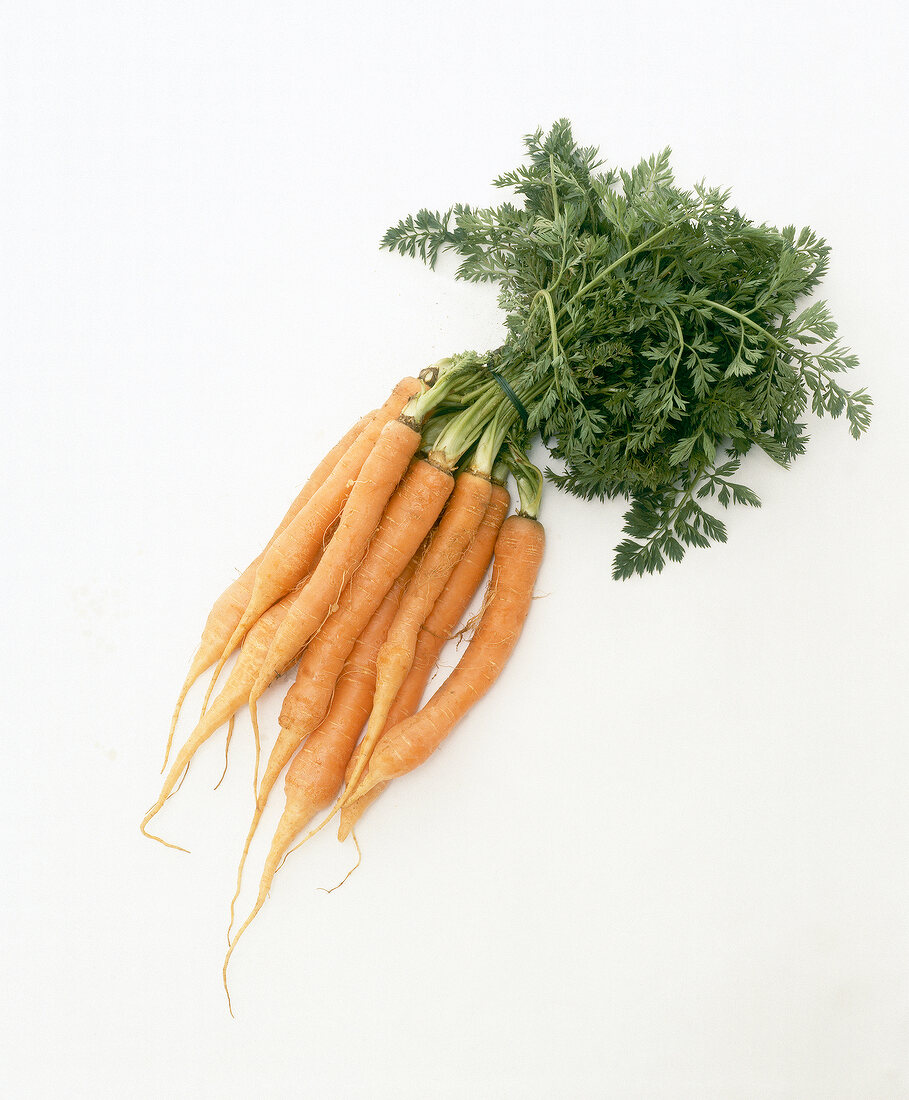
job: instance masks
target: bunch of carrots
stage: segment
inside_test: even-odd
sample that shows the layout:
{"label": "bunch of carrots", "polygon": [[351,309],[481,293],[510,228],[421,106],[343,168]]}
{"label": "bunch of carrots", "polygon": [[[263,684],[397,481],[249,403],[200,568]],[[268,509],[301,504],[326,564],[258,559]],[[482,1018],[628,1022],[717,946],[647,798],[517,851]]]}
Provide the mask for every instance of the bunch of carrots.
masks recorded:
{"label": "bunch of carrots", "polygon": [[[143,818],[142,832],[173,793],[197,749],[245,705],[250,709],[256,745],[256,800],[231,909],[231,931],[245,860],[270,794],[286,765],[286,805],[267,857],[254,909],[230,942],[228,955],[263,905],[278,866],[300,833],[327,807],[340,818],[339,840],[349,836],[360,816],[388,784],[426,760],[469,709],[493,685],[513,649],[529,610],[544,548],[543,528],[536,517],[543,475],[520,455],[499,456],[501,428],[471,449],[470,415],[458,425],[458,384],[473,372],[449,360],[399,383],[382,407],[358,421],[317,467],[258,558],[223,592],[212,608],[173,715],[164,766],[170,761],[173,737],[185,697],[200,674],[215,666],[201,718],[168,769],[159,797]],[[455,669],[421,709],[420,704],[443,645],[454,635],[492,562],[493,568],[472,637]],[[296,676],[284,699],[277,739],[260,778],[257,702],[272,683],[299,661]],[[217,697],[209,702],[223,665],[238,650],[237,659]],[[520,509],[510,516],[511,497],[505,482],[510,470],[517,482]]]}
{"label": "bunch of carrots", "polygon": [[[539,439],[561,466],[546,473],[557,486],[586,499],[622,497],[631,502],[612,568],[616,579],[656,572],[691,549],[726,540],[726,529],[710,504],[760,504],[755,492],[731,479],[754,447],[786,467],[806,449],[805,411],[845,417],[855,439],[869,426],[871,401],[865,390],[847,391],[839,378],[858,364],[823,301],[799,306],[826,272],[830,248],[812,230],[756,224],[730,204],[727,190],[675,185],[667,150],[626,171],[601,171],[596,148],[577,145],[566,120],[526,137],[527,163],[495,180],[524,200],[484,209],[459,204],[444,213],[422,210],[387,231],[382,245],[433,265],[443,251],[459,256],[458,277],[497,284],[507,332],[503,346],[485,354],[462,352],[400,382],[382,407],[357,422],[320,463],[261,553],[215,602],[173,714],[160,795],[141,823],[144,831],[175,790],[198,748],[247,705],[255,739],[255,804],[237,875],[225,970],[239,938],[262,907],[279,864],[319,812],[330,811],[304,840],[337,816],[342,840],[388,784],[423,763],[497,679],[524,626],[545,547],[539,513],[544,477],[526,455]],[[251,913],[232,935],[244,865],[270,794],[285,768],[286,800]],[[298,669],[280,711],[280,731],[260,777],[258,700],[294,664]],[[169,766],[174,734],[187,691],[208,668],[213,671],[201,718]],[[473,631],[454,670],[424,703],[429,678],[447,639]],[[460,625],[492,564],[479,614]],[[233,655],[234,664],[214,699],[223,668]],[[511,509],[510,479],[517,488],[517,509]]]}

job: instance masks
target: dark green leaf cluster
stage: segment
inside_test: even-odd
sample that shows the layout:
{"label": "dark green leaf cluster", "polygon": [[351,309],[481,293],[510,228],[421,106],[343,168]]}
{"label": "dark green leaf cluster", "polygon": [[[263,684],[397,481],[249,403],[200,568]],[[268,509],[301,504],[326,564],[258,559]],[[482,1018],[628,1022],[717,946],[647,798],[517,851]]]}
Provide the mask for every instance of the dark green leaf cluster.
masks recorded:
{"label": "dark green leaf cluster", "polygon": [[866,391],[846,391],[836,377],[856,365],[856,357],[842,343],[827,305],[818,300],[799,310],[799,301],[816,287],[827,269],[830,249],[811,229],[776,228],[750,221],[730,203],[729,193],[699,185],[685,191],[674,183],[668,148],[627,171],[603,171],[595,149],[577,146],[565,120],[526,137],[527,162],[493,182],[516,191],[524,203],[481,209],[458,205],[443,214],[422,211],[387,232],[382,245],[433,264],[443,250],[460,256],[459,278],[497,283],[509,335],[496,364],[528,406],[531,430],[539,432],[561,469],[547,472],[556,485],[585,498],[626,497],[631,503],[613,571],[619,577],[661,569],[666,559],[679,560],[687,547],[725,540],[725,526],[705,509],[705,502],[757,504],[753,492],[729,480],[745,454],[756,446],[785,466],[806,448],[804,413],[844,415],[856,438],[868,427],[871,401]]}

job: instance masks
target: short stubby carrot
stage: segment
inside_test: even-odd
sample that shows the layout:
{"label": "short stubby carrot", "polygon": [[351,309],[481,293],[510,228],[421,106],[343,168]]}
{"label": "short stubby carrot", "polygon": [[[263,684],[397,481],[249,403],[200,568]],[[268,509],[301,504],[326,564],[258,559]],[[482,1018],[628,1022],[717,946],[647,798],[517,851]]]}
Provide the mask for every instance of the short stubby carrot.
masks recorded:
{"label": "short stubby carrot", "polygon": [[[145,816],[140,826],[143,833],[154,839],[162,840],[146,832],[146,826],[162,807],[197,750],[226,721],[248,701],[249,692],[273,637],[293,598],[290,594],[266,612],[250,630],[241,647],[239,657],[221,691],[210,708],[201,717],[196,727],[179,752],[164,782],[158,799]],[[167,846],[180,847],[161,840]]]}
{"label": "short stubby carrot", "polygon": [[320,724],[327,713],[339,674],[356,641],[396,580],[405,569],[436,520],[453,488],[452,475],[421,459],[414,462],[386,506],[385,513],[362,562],[342,593],[338,607],[328,618],[302,656],[295,681],[286,695],[280,717],[281,728],[262,777],[247,847],[256,829],[274,783],[298,747]]}
{"label": "short stubby carrot", "polygon": [[412,665],[420,629],[449,580],[453,570],[468,548],[482,521],[491,497],[491,484],[488,478],[465,470],[457,475],[454,489],[430,542],[379,652],[375,697],[362,745],[361,762],[350,778],[351,789],[355,788],[370,753],[383,731],[392,704]]}
{"label": "short stubby carrot", "polygon": [[[298,751],[289,765],[285,780],[286,804],[267,856],[255,906],[237,934],[237,940],[257,914],[264,903],[278,867],[293,841],[317,813],[329,805],[340,787],[346,765],[368,715],[376,677],[376,657],[413,570],[411,565],[398,577],[356,642],[337,681],[329,710],[324,720]],[[247,844],[238,871],[237,887],[231,906],[228,939],[233,925],[235,904],[240,892],[243,868],[248,850]]]}
{"label": "short stubby carrot", "polygon": [[405,472],[421,441],[420,431],[400,418],[385,424],[350,493],[336,529],[306,585],[297,595],[275,636],[250,695],[250,708],[254,725],[257,726],[256,702],[274,679],[294,662],[302,649],[326,618],[349,577],[357,568],[380,521],[386,504]]}
{"label": "short stubby carrot", "polygon": [[228,587],[215,602],[207,618],[200,642],[177,700],[170,727],[162,771],[166,768],[178,719],[187,694],[199,676],[222,656],[248,604],[253,589],[256,571],[265,551],[284,530],[322,484],[375,414],[374,410],[360,419],[327,454],[318,465],[287,511],[263,550]]}
{"label": "short stubby carrot", "polygon": [[217,665],[216,676],[231,650],[261,614],[295,587],[311,569],[322,550],[327,530],[338,518],[363,466],[386,423],[397,418],[409,399],[423,388],[423,383],[414,378],[406,378],[398,384],[387,402],[374,415],[366,427],[319,488],[264,553],[256,571],[255,580],[249,601]]}
{"label": "short stubby carrot", "polygon": [[[385,730],[392,729],[418,709],[428,682],[444,646],[458,626],[480,586],[492,559],[495,543],[510,506],[510,496],[504,484],[492,481],[490,498],[481,523],[468,548],[453,570],[446,585],[420,629],[410,670],[395,698],[386,720]],[[385,786],[384,782],[376,785],[362,798],[342,804],[338,835],[339,840],[346,839],[356,822]],[[353,776],[362,774],[371,754],[362,740],[352,756],[345,775],[345,791],[353,792],[357,780],[351,781]]]}
{"label": "short stubby carrot", "polygon": [[351,798],[360,797],[377,784],[405,774],[426,760],[476,701],[482,697],[496,681],[515,646],[531,606],[534,585],[542,560],[545,541],[543,527],[537,520],[516,514],[505,521],[496,542],[493,570],[480,622],[461,660],[442,686],[419,712],[386,732],[372,754],[366,774]]}

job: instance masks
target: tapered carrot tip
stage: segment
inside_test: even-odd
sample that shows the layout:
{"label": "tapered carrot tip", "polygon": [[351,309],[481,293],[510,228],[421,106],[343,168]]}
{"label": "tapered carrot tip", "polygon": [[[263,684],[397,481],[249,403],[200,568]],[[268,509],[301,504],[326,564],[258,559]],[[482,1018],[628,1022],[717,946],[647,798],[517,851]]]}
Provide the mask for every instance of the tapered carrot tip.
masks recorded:
{"label": "tapered carrot tip", "polygon": [[227,973],[230,961],[237,944],[243,933],[247,929],[263,906],[267,896],[267,889],[261,891],[256,904],[244,923],[239,929],[236,936],[229,944],[224,960],[222,970],[222,979],[230,1014],[234,1017],[229,989]]}
{"label": "tapered carrot tip", "polygon": [[222,979],[225,992],[227,999],[229,1012],[232,1018],[236,1018],[233,1012],[227,977],[227,970],[233,947],[229,947],[222,969]]}
{"label": "tapered carrot tip", "polygon": [[345,802],[341,809],[338,833],[338,840],[343,843],[351,833],[365,811],[381,793],[387,784],[383,783],[373,787],[365,797]]}
{"label": "tapered carrot tip", "polygon": [[[157,800],[147,812],[140,824],[140,831],[150,839],[155,840],[167,847],[189,853],[189,850],[167,841],[160,837],[147,831],[146,827],[151,820],[160,811],[172,792],[176,777],[182,773],[176,770],[181,762],[179,758],[172,768],[167,781]],[[183,760],[183,775],[188,764]]]}
{"label": "tapered carrot tip", "polygon": [[147,831],[146,825],[160,808],[160,806],[155,805],[148,813],[140,824],[140,830],[142,834],[148,838],[158,842],[166,847],[190,854],[189,850],[176,844],[169,842],[158,836]]}
{"label": "tapered carrot tip", "polygon": [[165,773],[169,759],[177,724],[182,707],[192,682],[188,677],[182,688],[172,717],[167,740],[164,760],[161,769],[161,774]]}
{"label": "tapered carrot tip", "polygon": [[230,930],[228,930],[228,948],[224,960],[222,970],[222,979],[230,1013],[234,1017],[228,983],[227,970],[233,953],[237,944],[243,933],[249,926],[264,904],[268,893],[267,888],[261,890],[255,906],[244,923],[239,929],[232,942],[230,938]]}
{"label": "tapered carrot tip", "polygon": [[235,892],[230,905],[230,921],[227,932],[228,944],[231,945],[231,933],[235,919],[236,904],[239,898],[241,890],[243,873],[251,844],[264,808],[264,802],[261,806],[257,801],[252,820],[246,839],[243,851],[239,862]]}
{"label": "tapered carrot tip", "polygon": [[353,804],[365,796],[379,783],[388,777],[382,776],[371,776],[368,771],[360,780],[358,785],[354,791],[352,791],[349,799],[345,804]]}
{"label": "tapered carrot tip", "polygon": [[262,810],[257,807],[239,866],[236,892],[231,903],[230,918],[230,925],[228,929],[228,949],[223,963],[222,977],[229,1008],[232,1012],[230,997],[227,980],[227,971],[230,960],[237,943],[264,905],[275,874],[285,853],[299,830],[299,823],[293,814],[284,813],[280,821],[268,855],[260,883],[256,904],[232,941],[230,935],[234,921],[235,907],[240,892],[243,868]]}
{"label": "tapered carrot tip", "polygon": [[343,879],[334,886],[329,888],[319,887],[319,889],[328,894],[333,892],[343,886],[351,876],[359,867],[362,861],[362,852],[358,840],[354,831],[353,838],[357,853],[357,860],[346,874]]}

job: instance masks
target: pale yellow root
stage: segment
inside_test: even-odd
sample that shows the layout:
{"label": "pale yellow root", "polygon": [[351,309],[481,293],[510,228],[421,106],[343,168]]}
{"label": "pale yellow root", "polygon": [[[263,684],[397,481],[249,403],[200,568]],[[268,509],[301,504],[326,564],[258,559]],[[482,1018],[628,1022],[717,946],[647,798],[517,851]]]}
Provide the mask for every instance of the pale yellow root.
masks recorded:
{"label": "pale yellow root", "polygon": [[226,774],[228,763],[228,753],[233,733],[235,719],[235,715],[231,715],[229,722],[225,744],[224,763],[224,768],[218,782],[212,790],[217,790],[220,786]]}
{"label": "pale yellow root", "polygon": [[187,775],[191,762],[190,760],[186,765],[176,785],[171,793],[168,797],[170,797],[175,794],[180,790]]}
{"label": "pale yellow root", "polygon": [[161,770],[162,775],[166,769],[173,743],[176,728],[183,704],[190,689],[203,670],[195,671],[196,666],[192,665],[179,694],[171,722],[167,740],[164,760]]}
{"label": "pale yellow root", "polygon": [[140,831],[148,838],[158,842],[166,847],[188,853],[189,855],[189,850],[176,844],[169,842],[158,836],[147,831],[146,824],[154,814],[155,808],[153,807],[140,824]]}
{"label": "pale yellow root", "polygon": [[[296,813],[289,814],[286,808],[278,825],[264,868],[255,905],[251,912],[232,941],[230,935],[234,920],[235,905],[239,894],[239,876],[237,892],[231,904],[231,919],[228,931],[228,947],[223,966],[222,975],[225,991],[230,1009],[230,997],[227,980],[227,971],[229,962],[238,941],[262,908],[267,898],[274,876],[286,857],[286,850],[298,830],[293,820],[300,812],[299,807],[295,807]],[[257,823],[256,819],[247,840],[244,859]]]}
{"label": "pale yellow root", "polygon": [[352,800],[344,804],[341,809],[341,818],[338,831],[338,840],[342,842],[346,840],[365,811],[378,797],[388,784],[377,784],[367,795],[360,799]]}
{"label": "pale yellow root", "polygon": [[253,794],[254,800],[257,796],[259,781],[259,774],[261,750],[261,743],[257,712],[257,700],[251,700],[249,704],[249,709],[251,717],[253,731],[255,752],[253,786]]}
{"label": "pale yellow root", "polygon": [[[236,904],[240,895],[242,883],[243,872],[253,838],[263,811],[257,805],[249,831],[246,839],[238,868],[235,892],[230,904],[230,919],[227,934],[229,946],[231,942],[230,934],[234,924]],[[247,921],[239,931],[238,936],[243,932],[264,902],[263,897],[255,908]],[[230,955],[229,951],[228,960]]]}
{"label": "pale yellow root", "polygon": [[340,797],[331,808],[328,814],[322,821],[291,848],[287,852],[282,859],[281,864],[291,855],[322,830],[336,814],[340,808]]}
{"label": "pale yellow root", "polygon": [[208,707],[211,697],[225,663],[228,658],[222,658],[216,665],[212,675],[204,697],[200,714],[200,719],[203,717]]}
{"label": "pale yellow root", "polygon": [[342,887],[360,865],[362,861],[362,852],[358,841],[355,832],[353,832],[353,838],[357,853],[357,859],[355,863],[347,873],[343,879],[333,887],[329,888],[319,887],[320,890],[329,894]]}

